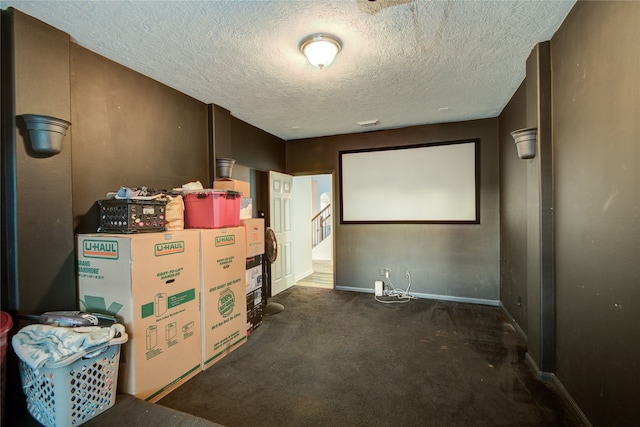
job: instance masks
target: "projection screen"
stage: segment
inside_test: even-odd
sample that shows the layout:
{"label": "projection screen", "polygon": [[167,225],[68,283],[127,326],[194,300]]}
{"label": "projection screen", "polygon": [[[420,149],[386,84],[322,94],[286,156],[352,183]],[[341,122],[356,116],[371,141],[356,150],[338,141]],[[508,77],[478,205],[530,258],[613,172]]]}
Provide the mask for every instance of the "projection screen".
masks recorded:
{"label": "projection screen", "polygon": [[339,156],[341,204],[340,219],[343,224],[358,223],[479,223],[479,139],[406,146],[340,151]]}

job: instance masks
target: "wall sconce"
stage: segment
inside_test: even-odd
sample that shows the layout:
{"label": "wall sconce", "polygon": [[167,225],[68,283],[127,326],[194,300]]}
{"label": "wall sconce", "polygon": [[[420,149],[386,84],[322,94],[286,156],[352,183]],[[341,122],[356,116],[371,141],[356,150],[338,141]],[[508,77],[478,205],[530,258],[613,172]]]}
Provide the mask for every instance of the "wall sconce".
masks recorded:
{"label": "wall sconce", "polygon": [[308,36],[301,41],[299,46],[300,50],[307,58],[311,64],[321,69],[331,64],[335,57],[342,47],[342,43],[340,39],[330,34],[320,33],[316,33]]}
{"label": "wall sconce", "polygon": [[227,158],[218,158],[216,160],[219,178],[231,178],[232,173],[232,169],[235,163],[235,159]]}
{"label": "wall sconce", "polygon": [[520,159],[530,159],[535,157],[536,150],[536,146],[537,128],[526,128],[511,132],[511,134],[514,139]]}
{"label": "wall sconce", "polygon": [[30,138],[32,149],[37,153],[54,155],[60,153],[62,149],[62,144],[67,131],[71,123],[65,120],[50,116],[34,114],[24,114],[20,117],[24,119]]}

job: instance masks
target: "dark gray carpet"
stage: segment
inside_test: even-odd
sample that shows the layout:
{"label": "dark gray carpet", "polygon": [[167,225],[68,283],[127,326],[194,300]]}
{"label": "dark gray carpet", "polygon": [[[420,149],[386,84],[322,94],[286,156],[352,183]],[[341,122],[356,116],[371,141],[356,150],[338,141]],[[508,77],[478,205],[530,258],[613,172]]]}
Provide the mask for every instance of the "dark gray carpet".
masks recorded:
{"label": "dark gray carpet", "polygon": [[[223,427],[217,424],[202,418],[148,402],[128,395],[120,394],[117,398],[114,406],[82,424],[87,427],[105,427],[124,426],[147,427]],[[4,427],[42,427],[40,423],[27,412],[26,406],[19,404],[19,406],[5,408],[8,413],[0,423]]]}
{"label": "dark gray carpet", "polygon": [[111,427],[120,426],[153,427],[222,427],[217,424],[201,418],[165,407],[157,405],[126,395],[119,395],[114,406],[99,416],[85,423],[84,426],[89,427]]}
{"label": "dark gray carpet", "polygon": [[526,348],[498,307],[415,299],[407,304],[384,305],[375,301],[373,295],[294,286],[271,300],[285,305],[285,311],[268,317],[244,345],[161,400],[159,404],[201,417],[229,427],[258,426],[574,426],[580,425],[564,401],[550,384],[536,380],[524,359]]}

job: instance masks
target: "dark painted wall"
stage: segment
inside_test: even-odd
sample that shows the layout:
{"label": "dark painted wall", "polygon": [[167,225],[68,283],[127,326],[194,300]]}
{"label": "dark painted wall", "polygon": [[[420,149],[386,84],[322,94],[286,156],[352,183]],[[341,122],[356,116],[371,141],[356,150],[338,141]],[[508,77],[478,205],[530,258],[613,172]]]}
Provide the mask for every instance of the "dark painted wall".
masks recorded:
{"label": "dark painted wall", "polygon": [[[237,165],[243,165],[255,170],[265,172],[272,170],[284,172],[285,168],[285,144],[283,140],[236,118],[227,110],[218,106],[213,106],[213,123],[215,146],[215,158],[234,158]],[[247,176],[238,176],[237,179],[247,179]],[[236,174],[232,172],[232,177],[236,179]]]}
{"label": "dark painted wall", "polygon": [[[637,404],[637,385],[640,381],[640,313],[637,308],[640,298],[640,80],[636,70],[640,68],[640,51],[637,46],[640,35],[640,2],[585,2],[579,1],[551,41],[551,75],[553,171],[541,177],[553,180],[555,345],[554,350],[554,380],[593,426],[640,426],[640,408]],[[518,160],[508,130],[531,124],[529,97],[536,96],[535,91],[523,95],[521,86],[500,117],[501,162],[501,301],[531,339],[531,311],[535,310],[530,301],[521,309],[513,298],[522,292],[527,279],[531,256],[527,251],[527,247],[538,247],[540,241],[532,242],[532,234],[525,232],[526,219],[540,215],[540,205],[531,202],[530,196],[532,168],[529,161]],[[527,80],[535,77],[528,69]]]}
{"label": "dark painted wall", "polygon": [[515,320],[525,335],[527,334],[527,177],[526,168],[523,160],[519,159],[516,147],[510,133],[515,130],[526,128],[526,87],[524,82],[518,89],[499,117],[500,159],[500,255],[501,262],[500,269],[500,298],[501,302]]}
{"label": "dark painted wall", "polygon": [[526,97],[527,127],[535,127],[537,131],[536,152],[535,157],[525,161],[527,174],[526,190],[527,198],[527,308],[528,342],[527,359],[534,369],[543,377],[554,371],[554,314],[553,263],[553,215],[552,178],[553,174],[551,132],[551,87],[550,42],[537,43],[527,59]]}
{"label": "dark painted wall", "polygon": [[[375,280],[380,280],[380,268],[391,267],[393,286],[406,288],[405,271],[410,271],[412,279],[411,292],[425,296],[493,301],[499,300],[499,205],[497,119],[413,127],[392,130],[291,141],[287,142],[287,173],[296,174],[337,172],[334,186],[335,212],[340,212],[338,164],[339,150],[392,146],[480,138],[481,173],[480,210],[481,223],[477,225],[431,224],[393,224],[389,225],[355,224],[341,225],[337,217],[335,227],[335,282],[338,287],[373,290]],[[403,165],[389,165],[390,168],[401,168]],[[384,194],[379,201],[384,204]]]}
{"label": "dark painted wall", "polygon": [[253,200],[254,216],[258,216],[258,212],[264,212],[266,225],[270,225],[269,208],[269,187],[268,170],[282,172],[286,171],[286,159],[285,155],[286,147],[285,141],[231,116],[231,131],[232,147],[231,154],[238,164],[250,167],[249,177],[236,177],[240,179],[247,180],[251,183],[251,195]]}
{"label": "dark painted wall", "polygon": [[[3,126],[3,169],[8,180],[3,179],[3,209],[7,209],[3,226],[3,308],[24,314],[56,309],[72,309],[76,307],[74,233],[96,232],[98,224],[97,201],[121,186],[169,189],[197,179],[210,188],[215,162],[215,146],[226,157],[236,157],[238,166],[236,178],[251,180],[255,210],[268,208],[265,179],[266,170],[285,170],[285,141],[230,116],[228,111],[216,106],[209,106],[70,42],[68,35],[13,9],[3,12],[3,64],[14,64],[11,53],[15,52],[15,65],[3,74],[7,89],[6,118],[9,126]],[[45,157],[30,153],[23,122],[13,120],[15,91],[15,114],[40,113],[59,117],[73,122],[61,154]]]}
{"label": "dark painted wall", "polygon": [[[552,141],[550,44],[547,40],[534,46],[526,62],[526,78],[503,111],[500,117],[501,219],[501,303],[518,323],[519,328],[528,340],[527,360],[537,374],[542,377],[550,377],[555,368],[554,359],[555,332],[553,230],[553,163]],[[527,127],[537,129],[537,137],[534,159],[520,159],[510,132]]]}
{"label": "dark painted wall", "polygon": [[[2,221],[2,309],[13,315],[14,331],[24,325],[23,321],[15,316],[18,311],[23,314],[37,314],[50,309],[76,309],[75,262],[72,204],[71,142],[73,135],[73,123],[63,142],[62,152],[49,156],[35,153],[31,148],[31,140],[21,114],[43,114],[70,121],[69,36],[28,16],[12,10],[2,11],[2,100],[3,104],[2,131]],[[5,416],[24,407],[24,396],[21,390],[16,356],[8,350],[6,362],[7,366],[2,379],[7,388],[3,391]]]}
{"label": "dark painted wall", "polygon": [[[96,232],[99,220],[96,201],[122,186],[170,189],[198,179],[206,187],[211,187],[211,165],[215,165],[214,147],[218,144],[225,157],[234,156],[238,159],[240,178],[250,180],[254,185],[252,192],[255,210],[268,208],[264,175],[268,169],[285,170],[284,141],[230,116],[228,111],[215,106],[209,106],[70,42],[68,35],[16,10],[3,11],[3,64],[15,65],[2,75],[6,85],[6,116],[9,126],[3,128],[3,208],[7,210],[3,218],[3,309],[24,314],[38,314],[46,310],[76,309],[75,258],[75,233]],[[14,114],[39,113],[59,117],[73,122],[60,155],[46,157],[30,152],[25,127],[20,118],[14,122]],[[213,126],[221,118],[225,127],[214,139]]]}
{"label": "dark painted wall", "polygon": [[[556,377],[595,426],[640,424],[640,413],[635,396],[640,377],[640,316],[635,308],[640,298],[640,124],[640,80],[635,70],[639,69],[640,4],[632,2],[578,2],[552,41],[554,191],[555,215]],[[525,246],[536,243],[519,239],[527,226],[520,215],[540,208],[529,206],[522,192],[525,162],[518,159],[508,132],[526,123],[526,97],[521,86],[499,120],[494,119],[286,142],[286,173],[337,172],[338,150],[480,137],[482,157],[481,225],[475,226],[419,225],[360,226],[336,224],[336,281],[339,286],[371,289],[381,266],[391,266],[394,283],[401,286],[404,269],[412,271],[414,292],[458,297],[497,299],[500,289],[502,302],[527,333],[527,302],[520,309],[514,299],[523,292],[522,281],[526,276]],[[15,266],[3,266],[3,287],[7,290],[6,278],[19,280],[21,293],[12,294],[21,310],[36,311],[75,303],[73,268],[73,226],[80,227],[91,202],[120,182],[106,168],[95,185],[103,187],[93,195],[90,183],[93,171],[79,171],[114,155],[103,150],[115,150],[90,132],[106,125],[87,121],[74,103],[88,101],[72,87],[76,82],[103,95],[114,89],[111,82],[93,81],[77,69],[102,65],[125,80],[117,83],[128,86],[131,80],[149,89],[140,95],[156,105],[158,96],[194,109],[186,120],[199,130],[200,108],[207,117],[206,107],[135,73],[69,45],[69,37],[18,12],[14,28],[3,23],[3,45],[9,33],[15,45],[15,113],[39,112],[71,119],[73,123],[61,154],[46,159],[29,154],[21,128],[17,127],[15,143],[7,146],[7,130],[3,128],[3,166],[14,167],[16,190],[4,197],[13,211],[2,219],[16,232],[17,244],[8,248],[3,234],[3,256],[16,260]],[[267,169],[283,170],[282,141],[229,117],[229,151],[252,176],[264,174]],[[193,175],[206,180],[212,172],[194,160],[198,173],[175,167],[160,155],[144,167],[166,171],[159,179],[127,164],[128,179],[155,181],[122,185],[166,185]],[[145,153],[156,147],[153,127],[145,120],[147,132],[118,136],[117,147],[128,155]],[[116,125],[132,123],[118,118],[116,105],[89,106],[96,120],[117,120],[105,129],[122,129]],[[153,111],[171,126],[170,138],[178,139],[177,122],[152,105],[142,105],[142,110]],[[91,139],[99,146],[92,152],[82,139]],[[112,93],[114,98],[133,102],[124,95]],[[501,184],[498,184],[498,157],[501,161]],[[257,138],[266,140],[267,148],[256,144]],[[76,166],[76,146],[83,161]],[[190,151],[177,148],[179,157]],[[200,142],[196,151],[209,144]]]}
{"label": "dark painted wall", "polygon": [[71,44],[71,103],[73,127],[73,206],[77,233],[96,232],[98,224],[98,214],[95,201],[106,197],[106,193],[122,186],[134,188],[144,186],[160,189],[171,189],[187,182],[199,180],[206,186],[208,181],[208,129],[207,106],[198,101],[75,44]]}
{"label": "dark painted wall", "polygon": [[19,310],[24,313],[37,313],[44,308],[73,309],[75,305],[74,241],[72,219],[71,142],[74,130],[73,125],[65,137],[61,153],[52,156],[34,153],[26,126],[20,114],[44,114],[70,121],[69,36],[17,11],[3,11],[3,78],[11,80],[10,84],[3,83],[4,122],[7,126],[3,130],[3,221],[3,297],[3,310]]}
{"label": "dark painted wall", "polygon": [[[285,142],[279,138],[238,119],[232,116],[228,110],[218,106],[211,106],[211,119],[213,134],[213,147],[215,158],[232,158],[236,161],[232,171],[232,178],[250,182],[253,211],[253,216],[258,217],[258,212],[263,212],[267,226],[269,223],[269,205],[268,170],[285,172]],[[218,172],[213,158],[212,168],[215,175],[214,179],[218,179]]]}
{"label": "dark painted wall", "polygon": [[[262,209],[269,207],[264,176],[268,169],[285,170],[284,141],[230,116],[228,111],[214,106],[209,106],[72,43],[68,35],[18,11],[2,11],[2,83],[3,87],[2,148],[3,185],[2,192],[2,310],[12,314],[18,327],[25,323],[15,315],[39,314],[47,310],[77,309],[75,270],[75,233],[95,232],[99,223],[95,202],[121,186],[138,187],[143,185],[163,189],[177,187],[189,181],[198,180],[210,188],[216,143],[220,145],[220,151],[239,160],[239,175],[253,183],[252,195]],[[33,153],[29,147],[23,122],[15,115],[34,113],[56,116],[73,122],[60,154],[47,157]],[[24,410],[24,397],[20,390],[16,357],[10,353],[7,382],[8,412]],[[213,133],[218,117],[224,121],[218,134]]]}
{"label": "dark painted wall", "polygon": [[555,246],[556,252],[557,376],[593,423],[598,426],[619,426],[640,425],[640,407],[636,398],[640,381],[640,76],[640,47],[640,2],[578,2],[552,41],[553,109],[556,223]]}
{"label": "dark painted wall", "polygon": [[231,116],[232,158],[236,159],[236,162],[242,165],[249,166],[253,169],[264,172],[271,170],[282,172],[286,170],[285,155],[286,145],[284,141],[264,131]]}

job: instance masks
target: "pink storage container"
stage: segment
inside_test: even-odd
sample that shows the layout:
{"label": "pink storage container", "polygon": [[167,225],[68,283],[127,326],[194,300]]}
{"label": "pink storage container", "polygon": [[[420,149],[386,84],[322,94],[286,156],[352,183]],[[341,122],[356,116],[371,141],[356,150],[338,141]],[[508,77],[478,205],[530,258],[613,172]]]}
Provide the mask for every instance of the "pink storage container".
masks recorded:
{"label": "pink storage container", "polygon": [[211,189],[185,191],[183,196],[185,208],[185,228],[216,228],[237,227],[240,223],[240,193],[234,191]]}

